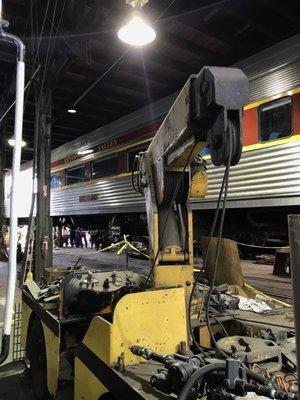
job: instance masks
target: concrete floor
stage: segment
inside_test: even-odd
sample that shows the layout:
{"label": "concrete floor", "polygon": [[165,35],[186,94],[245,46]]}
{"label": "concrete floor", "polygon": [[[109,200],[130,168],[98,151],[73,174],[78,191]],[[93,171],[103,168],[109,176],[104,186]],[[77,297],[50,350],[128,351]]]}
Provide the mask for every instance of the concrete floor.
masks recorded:
{"label": "concrete floor", "polygon": [[[126,261],[125,256],[117,256],[111,253],[99,253],[91,249],[64,248],[59,250],[54,250],[53,259],[53,264],[56,268],[60,268],[75,264],[80,256],[80,264],[89,268],[102,269],[123,269]],[[291,279],[278,277],[272,275],[273,267],[270,265],[256,264],[252,261],[248,261],[242,260],[241,263],[246,282],[260,290],[275,294],[279,297],[290,297],[286,301],[291,302],[292,294]],[[21,362],[9,362],[0,368],[0,399],[21,400],[34,400],[30,387],[28,377],[23,372],[26,366]],[[5,296],[7,269],[7,263],[0,262],[0,320],[2,322],[5,300]],[[147,261],[143,261],[136,259],[129,259],[128,268],[137,272],[146,273],[150,270]],[[16,294],[16,301],[20,301],[20,291],[17,287]],[[0,321],[0,333],[2,325]]]}
{"label": "concrete floor", "polygon": [[[245,281],[259,290],[264,291],[279,298],[286,298],[287,302],[292,302],[292,286],[290,278],[280,277],[273,275],[273,265],[257,264],[251,260],[241,260],[241,265]],[[107,252],[105,253],[99,253],[92,249],[70,248],[64,248],[59,250],[55,250],[53,256],[53,264],[58,267],[61,267],[67,265],[74,265],[77,261],[79,257],[81,257],[80,264],[89,268],[102,269],[108,268],[119,269],[123,269],[126,261],[125,256],[116,256],[115,254]],[[138,272],[146,274],[149,270],[148,262],[137,259],[129,259],[128,268]]]}
{"label": "concrete floor", "polygon": [[242,260],[241,259],[241,263],[244,277],[246,282],[258,289],[268,294],[278,298],[285,301],[290,304],[292,304],[292,299],[293,295],[292,290],[292,285],[291,278],[285,277],[281,277],[273,275],[273,265],[257,264],[252,261]]}
{"label": "concrete floor", "polygon": [[23,372],[25,370],[25,366],[23,362],[11,362],[6,364],[0,368],[0,399],[19,400],[34,400],[33,394],[32,394],[30,386],[30,382],[28,378]]}

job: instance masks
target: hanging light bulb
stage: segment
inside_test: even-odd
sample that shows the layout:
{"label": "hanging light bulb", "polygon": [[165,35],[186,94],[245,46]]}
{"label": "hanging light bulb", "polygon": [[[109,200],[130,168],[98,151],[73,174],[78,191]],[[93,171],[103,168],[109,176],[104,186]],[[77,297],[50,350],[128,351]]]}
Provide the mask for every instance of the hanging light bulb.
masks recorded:
{"label": "hanging light bulb", "polygon": [[[139,12],[135,12],[133,16],[129,23],[121,28],[118,32],[119,39],[128,44],[135,46],[143,46],[153,41],[156,37],[156,33],[154,29],[146,23]],[[125,2],[133,7],[137,7],[141,10],[143,5],[148,2],[145,0],[128,0]]]}

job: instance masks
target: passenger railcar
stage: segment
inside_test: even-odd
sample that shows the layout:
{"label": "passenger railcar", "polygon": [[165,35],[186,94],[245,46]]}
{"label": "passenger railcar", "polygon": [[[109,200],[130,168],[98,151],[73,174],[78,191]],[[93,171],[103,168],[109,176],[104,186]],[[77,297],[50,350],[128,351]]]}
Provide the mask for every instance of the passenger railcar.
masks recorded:
{"label": "passenger railcar", "polygon": [[[250,103],[244,109],[244,144],[241,162],[232,169],[229,187],[229,218],[231,226],[238,231],[241,212],[257,234],[258,226],[261,233],[268,227],[261,225],[256,216],[261,212],[268,213],[271,217],[267,224],[281,221],[284,227],[284,218],[282,212],[298,206],[300,201],[300,35],[296,35],[237,64],[250,78]],[[131,168],[135,154],[147,148],[150,142],[176,95],[175,94],[154,103],[59,148],[52,151],[51,210],[52,217],[68,216],[109,215],[144,212],[144,199],[131,188]],[[208,193],[205,199],[191,202],[197,216],[201,215],[201,210],[214,209],[223,169],[212,167],[206,154],[209,182]],[[30,209],[30,196],[32,189],[31,164],[27,163],[22,170],[22,194],[19,209],[19,217],[27,217]],[[6,208],[9,208],[9,185],[10,177],[9,172],[6,177]]]}

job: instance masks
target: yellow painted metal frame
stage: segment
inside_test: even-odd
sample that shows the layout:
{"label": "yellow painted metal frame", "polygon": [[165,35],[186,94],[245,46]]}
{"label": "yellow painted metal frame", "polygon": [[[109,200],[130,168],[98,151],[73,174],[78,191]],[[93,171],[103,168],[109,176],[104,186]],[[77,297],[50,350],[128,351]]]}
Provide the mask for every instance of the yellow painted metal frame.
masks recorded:
{"label": "yellow painted metal frame", "polygon": [[191,177],[191,180],[189,194],[189,198],[203,198],[206,196],[208,189],[208,180],[207,173],[203,171],[200,171]]}
{"label": "yellow painted metal frame", "polygon": [[75,359],[74,396],[74,400],[99,400],[100,396],[108,392],[108,391],[89,369],[76,357]]}
{"label": "yellow painted metal frame", "polygon": [[[47,386],[50,393],[54,398],[57,390],[59,377],[60,346],[60,337],[57,336],[40,320],[43,329],[45,341],[47,364]],[[32,309],[23,301],[22,304],[22,321],[21,340],[22,346],[25,350],[27,346],[28,335],[30,327],[30,320],[33,313],[34,313]],[[36,318],[40,318],[37,315]]]}
{"label": "yellow painted metal frame", "polygon": [[191,290],[194,279],[193,272],[193,266],[191,265],[181,264],[183,265],[169,265],[171,266],[163,265],[157,265],[154,269],[154,274],[153,272],[154,280],[154,286],[157,288],[172,286],[176,287],[181,286],[185,289],[188,294]]}
{"label": "yellow painted metal frame", "polygon": [[27,340],[29,324],[30,319],[32,312],[31,308],[23,301],[22,302],[22,306],[21,325],[21,344],[23,349],[26,349],[27,345]]}
{"label": "yellow painted metal frame", "polygon": [[[125,365],[136,364],[143,362],[141,358],[132,354],[129,347],[135,345],[149,347],[155,351],[167,354],[178,352],[181,341],[188,342],[186,314],[185,291],[181,288],[174,288],[137,293],[126,295],[118,302],[114,311],[113,324],[98,316],[92,320],[83,342],[92,352],[109,366],[116,366],[121,355]],[[95,400],[108,391],[95,377],[80,360],[75,358],[75,400]]]}
{"label": "yellow painted metal frame", "polygon": [[57,390],[59,377],[59,372],[60,350],[60,338],[55,335],[41,320],[44,333],[46,351],[47,367],[47,386],[50,393],[54,398]]}

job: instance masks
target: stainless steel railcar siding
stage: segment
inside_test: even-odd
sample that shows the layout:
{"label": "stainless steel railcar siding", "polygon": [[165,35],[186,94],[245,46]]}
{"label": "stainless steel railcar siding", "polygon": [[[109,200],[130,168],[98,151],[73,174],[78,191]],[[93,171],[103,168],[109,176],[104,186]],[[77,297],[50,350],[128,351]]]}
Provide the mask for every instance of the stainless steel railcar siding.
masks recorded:
{"label": "stainless steel railcar siding", "polygon": [[[242,206],[241,201],[245,201],[244,206],[248,206],[253,201],[260,199],[268,199],[268,205],[291,205],[290,197],[300,199],[300,140],[279,145],[248,151],[243,154],[240,163],[231,170],[229,189],[229,207]],[[66,188],[52,191],[51,212],[52,216],[65,215],[96,214],[145,211],[144,198],[136,193],[131,187],[130,177],[127,176],[108,180],[92,182],[81,186]],[[212,207],[218,196],[224,169],[215,167],[208,163],[208,193],[205,199],[198,201],[192,200],[192,209],[202,209]],[[99,199],[90,201],[80,202],[79,197],[89,195],[97,195]]]}
{"label": "stainless steel railcar siding", "polygon": [[262,99],[263,98],[279,94],[283,91],[289,90],[299,85],[300,78],[299,74],[300,50],[300,35],[298,34],[277,44],[265,49],[258,53],[238,62],[234,66],[242,69],[249,78],[250,82],[250,102]]}
{"label": "stainless steel railcar siding", "polygon": [[300,86],[300,58],[288,63],[272,71],[265,73],[258,77],[250,78],[250,102],[252,102],[264,98],[273,96],[289,90],[294,88]]}
{"label": "stainless steel railcar siding", "polygon": [[[140,212],[145,210],[144,198],[136,193],[132,188],[129,175],[105,180],[97,181],[93,181],[82,185],[54,190],[51,193],[51,215],[56,216],[63,215],[98,214],[128,212]],[[81,196],[89,196],[95,198],[97,195],[97,200],[85,201],[80,201]]]}
{"label": "stainless steel railcar siding", "polygon": [[[300,205],[300,139],[286,143],[270,147],[252,150],[243,153],[239,164],[231,168],[229,186],[228,207],[234,207],[267,206],[277,206]],[[213,208],[218,196],[224,171],[224,168],[215,168],[209,161],[208,166],[208,192],[206,198],[201,201],[192,200],[192,209],[198,209]]]}

